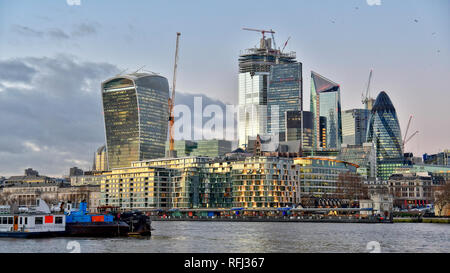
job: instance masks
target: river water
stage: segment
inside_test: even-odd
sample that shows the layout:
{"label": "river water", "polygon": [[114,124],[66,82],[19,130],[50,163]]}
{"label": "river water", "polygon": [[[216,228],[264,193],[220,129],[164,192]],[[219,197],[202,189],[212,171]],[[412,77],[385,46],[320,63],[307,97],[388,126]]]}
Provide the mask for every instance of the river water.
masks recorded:
{"label": "river water", "polygon": [[191,253],[217,253],[252,253],[256,252],[269,253],[281,253],[292,252],[297,253],[320,252],[367,252],[378,250],[383,253],[388,252],[410,252],[429,253],[450,252],[450,225],[446,224],[418,223],[371,224],[313,223],[237,222],[162,222],[156,221],[152,223],[154,230],[150,239],[126,238],[115,238],[101,239],[79,238],[25,239],[0,238],[0,252],[26,253],[35,252],[74,252],[89,253],[98,252],[103,253],[118,252],[173,253],[178,252]]}

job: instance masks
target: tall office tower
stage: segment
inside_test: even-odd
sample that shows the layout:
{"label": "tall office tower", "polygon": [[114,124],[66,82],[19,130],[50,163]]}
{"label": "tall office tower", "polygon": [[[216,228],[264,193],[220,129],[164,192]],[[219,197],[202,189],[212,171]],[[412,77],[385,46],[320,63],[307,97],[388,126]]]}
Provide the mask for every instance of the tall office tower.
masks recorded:
{"label": "tall office tower", "polygon": [[368,126],[367,135],[367,141],[375,144],[377,160],[377,177],[378,177],[386,181],[396,168],[403,166],[403,157],[401,132],[395,109],[390,99],[386,93],[383,90],[378,96],[372,109],[371,115]]}
{"label": "tall office tower", "polygon": [[248,143],[248,137],[255,137],[267,133],[267,99],[268,79],[270,72],[270,67],[275,64],[295,63],[295,53],[282,53],[277,49],[273,49],[271,44],[272,40],[269,38],[261,38],[259,48],[249,48],[239,55],[239,77],[238,81],[239,95],[238,142],[239,140],[239,146],[245,148]]}
{"label": "tall office tower", "polygon": [[315,122],[314,121],[315,139],[314,147],[319,147],[321,132],[320,131],[320,117],[322,116],[326,118],[326,133],[327,137],[326,146],[327,149],[339,149],[342,142],[342,132],[341,111],[340,90],[340,86],[336,83],[312,71],[311,74],[311,106],[310,108],[313,113]]}
{"label": "tall office tower", "polygon": [[[313,116],[312,112],[307,111],[303,111],[303,123],[302,125],[301,111],[285,111],[285,128],[286,136],[284,141],[291,141],[302,140],[302,147],[310,150],[313,146],[314,131]],[[303,134],[301,133],[303,127]]]}
{"label": "tall office tower", "polygon": [[361,145],[366,142],[367,128],[368,121],[370,116],[370,111],[366,109],[352,109],[350,110],[343,111],[342,116],[342,133],[343,143],[351,145]]}
{"label": "tall office tower", "polygon": [[107,159],[106,146],[104,145],[100,147],[99,147],[96,152],[94,158],[93,170],[96,171],[106,171],[107,169]]}
{"label": "tall office tower", "polygon": [[268,133],[279,133],[279,141],[285,141],[286,136],[285,125],[285,113],[288,111],[302,111],[302,96],[303,92],[302,87],[302,65],[300,62],[285,64],[273,64],[270,69],[268,90],[267,93],[268,124],[267,125]]}
{"label": "tall office tower", "polygon": [[131,73],[133,74],[122,75],[109,79],[102,83],[102,95],[106,137],[106,145],[108,169],[131,166],[131,162],[141,160],[165,157],[165,143],[167,139],[168,121],[168,108],[169,86],[166,78],[155,74],[143,73]]}

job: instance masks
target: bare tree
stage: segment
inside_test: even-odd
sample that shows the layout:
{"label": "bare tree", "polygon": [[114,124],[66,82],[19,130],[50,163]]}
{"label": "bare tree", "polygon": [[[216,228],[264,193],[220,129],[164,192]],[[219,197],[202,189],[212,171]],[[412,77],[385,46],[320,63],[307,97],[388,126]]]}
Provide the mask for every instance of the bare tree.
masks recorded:
{"label": "bare tree", "polygon": [[439,210],[439,215],[442,215],[443,208],[450,204],[450,183],[448,180],[444,185],[438,186],[435,187],[434,194],[435,199],[434,203],[435,205]]}
{"label": "bare tree", "polygon": [[337,184],[336,195],[343,199],[347,199],[351,201],[355,200],[368,199],[368,187],[362,181],[361,176],[355,173],[349,172],[344,172],[339,174]]}

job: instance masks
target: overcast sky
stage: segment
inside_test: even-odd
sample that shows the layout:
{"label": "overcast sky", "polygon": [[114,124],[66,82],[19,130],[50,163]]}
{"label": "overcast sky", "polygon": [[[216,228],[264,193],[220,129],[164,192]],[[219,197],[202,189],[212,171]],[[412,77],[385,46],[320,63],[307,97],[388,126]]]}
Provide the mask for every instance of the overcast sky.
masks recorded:
{"label": "overcast sky", "polygon": [[274,29],[277,46],[281,46],[291,36],[285,51],[297,51],[297,59],[303,63],[304,89],[304,109],[309,110],[310,70],[315,71],[340,84],[343,110],[361,107],[361,94],[366,86],[370,69],[374,69],[371,93],[373,97],[383,90],[387,92],[396,108],[403,134],[410,114],[414,115],[409,133],[419,130],[419,134],[407,144],[406,149],[418,155],[450,149],[450,99],[448,79],[450,75],[450,2],[445,0],[399,1],[390,0],[302,1],[142,1],[80,0],[80,5],[74,0],[2,0],[0,5],[0,176],[21,174],[25,168],[32,167],[44,174],[59,176],[68,173],[68,167],[77,166],[87,169],[91,164],[94,150],[104,142],[103,119],[101,113],[100,82],[126,69],[131,72],[144,65],[146,70],[157,72],[171,80],[172,74],[176,32],[182,32],[177,87],[181,92],[177,102],[189,104],[192,98],[185,94],[203,94],[204,101],[215,101],[225,104],[237,104],[237,87],[238,57],[240,50],[255,46],[259,41],[260,33],[243,31],[242,27]]}

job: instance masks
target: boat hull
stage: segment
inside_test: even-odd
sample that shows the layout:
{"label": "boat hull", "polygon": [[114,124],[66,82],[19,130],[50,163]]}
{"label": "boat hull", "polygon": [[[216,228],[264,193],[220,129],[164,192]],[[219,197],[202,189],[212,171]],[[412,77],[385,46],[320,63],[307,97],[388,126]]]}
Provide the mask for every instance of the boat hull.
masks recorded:
{"label": "boat hull", "polygon": [[104,223],[106,222],[89,222],[85,223],[81,222],[75,223],[66,223],[66,236],[75,237],[113,237],[126,236],[129,231],[129,227],[126,223],[122,222]]}
{"label": "boat hull", "polygon": [[51,232],[0,232],[0,238],[43,238],[58,237],[66,235],[66,231],[55,231]]}

